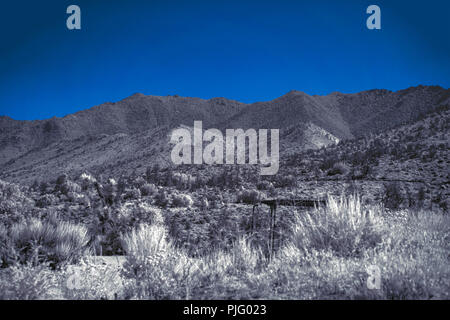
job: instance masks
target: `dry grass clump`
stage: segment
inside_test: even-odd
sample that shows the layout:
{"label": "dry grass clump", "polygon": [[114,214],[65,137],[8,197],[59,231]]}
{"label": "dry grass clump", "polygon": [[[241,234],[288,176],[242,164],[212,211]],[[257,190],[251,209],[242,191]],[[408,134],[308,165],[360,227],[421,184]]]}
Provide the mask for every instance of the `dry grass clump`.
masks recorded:
{"label": "dry grass clump", "polygon": [[[450,218],[444,215],[421,211],[414,214],[410,213],[406,219],[395,219],[389,218],[383,219],[383,238],[376,246],[353,246],[361,248],[360,255],[344,255],[340,252],[335,251],[332,246],[323,245],[306,250],[296,242],[288,244],[281,249],[274,260],[267,269],[267,280],[272,286],[278,288],[275,297],[290,299],[448,299],[450,292],[450,270],[448,266],[448,254],[450,247]],[[371,265],[380,269],[380,289],[370,289],[367,285],[367,281],[370,276],[368,269]],[[274,292],[267,292],[268,297]],[[348,239],[344,239],[344,243],[348,243]],[[316,242],[322,244],[327,242]]]}
{"label": "dry grass clump", "polygon": [[149,225],[143,224],[129,234],[123,236],[123,247],[127,255],[127,259],[124,266],[124,274],[126,278],[134,280],[134,284],[129,287],[130,295],[142,299],[182,299],[186,297],[186,284],[189,280],[188,279],[190,264],[189,258],[180,251],[175,248],[172,243],[168,240],[167,233],[164,227],[160,225]]}
{"label": "dry grass clump", "polygon": [[384,222],[380,212],[376,207],[366,208],[362,205],[359,197],[355,196],[351,196],[347,198],[343,197],[337,199],[329,196],[326,207],[296,214],[296,222],[293,227],[293,232],[292,241],[302,251],[307,252],[313,249],[320,250],[332,250],[336,255],[343,256],[354,256],[362,254],[365,249],[374,247],[381,242],[384,231],[383,226]]}
{"label": "dry grass clump", "polygon": [[260,251],[252,249],[245,239],[237,240],[228,252],[220,251],[212,251],[210,255],[199,258],[190,257],[182,250],[174,246],[167,238],[166,230],[161,225],[142,225],[127,235],[123,236],[124,247],[127,253],[127,260],[124,267],[124,276],[134,281],[128,288],[128,293],[136,298],[143,299],[220,299],[231,298],[237,294],[242,297],[250,298],[249,293],[244,280],[249,274],[261,272],[264,258]]}
{"label": "dry grass clump", "polygon": [[[77,263],[81,257],[88,253],[88,245],[90,238],[86,227],[79,225],[54,219],[40,220],[35,218],[31,218],[19,223],[14,224],[7,230],[7,250],[2,251],[2,257],[3,265],[9,265],[17,263],[22,264],[31,263],[35,265],[42,263],[49,263],[50,267],[55,268],[71,263]],[[2,233],[6,232],[3,229]]]}

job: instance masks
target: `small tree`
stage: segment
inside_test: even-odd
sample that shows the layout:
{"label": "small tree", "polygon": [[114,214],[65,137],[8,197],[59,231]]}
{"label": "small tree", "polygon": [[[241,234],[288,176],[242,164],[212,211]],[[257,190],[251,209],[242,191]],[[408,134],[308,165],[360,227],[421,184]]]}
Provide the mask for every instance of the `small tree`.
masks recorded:
{"label": "small tree", "polygon": [[403,197],[400,186],[397,182],[393,182],[395,183],[390,183],[386,185],[385,186],[384,196],[383,199],[383,203],[386,208],[393,209],[398,209],[402,203],[403,201]]}

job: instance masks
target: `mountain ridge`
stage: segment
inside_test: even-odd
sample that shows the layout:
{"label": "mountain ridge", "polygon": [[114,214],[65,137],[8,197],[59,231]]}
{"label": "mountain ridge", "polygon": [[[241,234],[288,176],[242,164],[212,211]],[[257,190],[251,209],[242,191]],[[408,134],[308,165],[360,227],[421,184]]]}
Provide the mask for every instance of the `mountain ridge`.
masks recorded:
{"label": "mountain ridge", "polygon": [[[6,116],[0,117],[0,177],[8,176],[16,171],[21,172],[15,180],[20,180],[28,173],[33,174],[37,159],[43,163],[39,175],[50,169],[45,163],[55,159],[58,168],[64,169],[64,163],[69,167],[68,161],[84,161],[87,167],[99,167],[113,164],[94,148],[104,148],[107,153],[112,148],[120,153],[120,162],[126,162],[128,157],[119,150],[128,150],[132,153],[145,155],[139,149],[146,150],[147,157],[155,153],[168,152],[166,144],[167,134],[170,130],[181,125],[192,126],[195,120],[203,120],[203,127],[223,129],[230,128],[280,129],[281,146],[287,138],[287,149],[310,148],[318,148],[343,139],[350,139],[372,133],[383,131],[414,120],[444,105],[450,105],[450,90],[437,86],[416,86],[394,92],[383,89],[376,89],[349,94],[333,93],[323,96],[312,96],[300,91],[292,90],[278,98],[269,101],[247,104],[221,97],[207,99],[173,96],[148,96],[138,93],[117,102],[109,102],[59,118],[55,117],[43,120],[15,120]],[[71,152],[70,148],[89,150],[91,157],[87,154],[79,158]],[[154,137],[153,132],[166,132],[160,137]],[[57,150],[62,150],[72,157],[65,157]],[[102,145],[110,136],[113,142]],[[83,168],[83,162],[74,167]],[[103,161],[95,160],[95,156]],[[111,152],[110,157],[116,157]]]}

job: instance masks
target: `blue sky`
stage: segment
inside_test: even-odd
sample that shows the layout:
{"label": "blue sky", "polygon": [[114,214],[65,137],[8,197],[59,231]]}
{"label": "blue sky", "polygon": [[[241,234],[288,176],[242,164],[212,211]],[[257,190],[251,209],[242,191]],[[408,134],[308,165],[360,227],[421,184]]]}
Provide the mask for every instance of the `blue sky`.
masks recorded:
{"label": "blue sky", "polygon": [[[106,102],[118,101],[136,92],[152,95],[177,94],[181,96],[208,98],[220,96],[247,102],[271,100],[293,89],[312,94],[326,94],[336,91],[348,93],[377,88],[397,90],[420,84],[450,86],[450,46],[449,1],[367,1],[359,0],[259,1],[235,0],[183,1],[116,1],[112,0],[30,1],[17,1],[2,4],[0,23],[0,115],[7,115],[15,119],[42,119],[54,116],[62,116]],[[371,3],[381,7],[382,30],[367,30],[365,10]],[[67,30],[66,25],[66,7],[75,3],[81,7],[81,30]]]}

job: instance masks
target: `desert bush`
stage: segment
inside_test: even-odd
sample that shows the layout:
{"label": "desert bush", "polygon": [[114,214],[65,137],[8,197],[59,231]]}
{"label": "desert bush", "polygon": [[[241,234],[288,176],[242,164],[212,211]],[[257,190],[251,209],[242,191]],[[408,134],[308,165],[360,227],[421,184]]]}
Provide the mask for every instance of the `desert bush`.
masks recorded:
{"label": "desert bush", "polygon": [[275,183],[277,187],[283,188],[296,187],[297,185],[297,180],[295,176],[291,175],[281,175],[277,176]]}
{"label": "desert bush", "polygon": [[82,173],[78,179],[81,187],[82,191],[85,191],[93,187],[94,185],[97,181],[91,174],[86,173]]}
{"label": "desert bush", "polygon": [[50,188],[50,184],[48,182],[44,181],[40,182],[40,183],[38,188],[40,193],[40,194],[44,194],[48,193],[52,191]]}
{"label": "desert bush", "polygon": [[293,243],[300,249],[306,252],[311,249],[322,250],[330,250],[340,256],[356,256],[362,254],[365,249],[374,247],[381,242],[383,233],[383,222],[380,210],[374,207],[370,208],[363,207],[360,198],[356,196],[349,196],[348,198],[342,197],[339,199],[328,197],[326,208],[318,208],[314,210],[296,215],[296,222],[293,227]]}
{"label": "desert bush", "polygon": [[147,183],[145,183],[140,189],[142,196],[150,196],[156,194],[158,191],[157,187],[153,184]]}
{"label": "desert bush", "polygon": [[258,190],[267,190],[273,186],[272,183],[266,180],[261,180],[263,181],[258,182],[256,186]]}
{"label": "desert bush", "polygon": [[172,176],[172,181],[175,186],[179,189],[183,190],[184,189],[190,189],[192,185],[195,181],[195,179],[193,176],[183,173],[173,173]]}
{"label": "desert bush", "polygon": [[450,275],[450,271],[447,266],[449,246],[448,242],[450,218],[444,214],[423,211],[419,211],[415,214],[407,214],[404,221],[394,220],[389,222],[389,237],[385,240],[382,249],[377,251],[374,263],[380,266],[382,275],[382,283],[380,295],[382,299],[448,299],[450,290],[448,279]]}
{"label": "desert bush", "polygon": [[267,262],[259,250],[253,250],[245,239],[241,238],[233,243],[229,251],[216,250],[198,259],[190,259],[193,266],[190,270],[188,286],[187,290],[191,299],[253,299],[264,298],[270,289],[270,285],[266,280],[267,278],[263,270],[267,267]]}
{"label": "desert bush", "polygon": [[9,245],[10,249],[18,253],[18,263],[23,264],[30,262],[34,264],[48,262],[52,268],[59,267],[64,264],[77,262],[81,257],[87,253],[87,245],[90,239],[86,228],[85,227],[67,222],[50,219],[42,221],[35,218],[25,220],[25,222],[13,224],[8,231],[8,235],[10,240]]}
{"label": "desert bush", "polygon": [[328,175],[334,175],[338,174],[342,175],[346,175],[350,172],[350,168],[349,167],[346,163],[342,162],[338,162],[333,165],[333,167],[328,171]]}
{"label": "desert bush", "polygon": [[168,195],[166,191],[162,189],[156,194],[154,201],[155,199],[155,204],[161,207],[165,207],[169,204],[170,200]]}
{"label": "desert bush", "polygon": [[55,184],[59,186],[69,181],[69,176],[66,173],[59,175],[56,180],[55,183]]}
{"label": "desert bush", "polygon": [[172,205],[175,207],[190,207],[192,206],[194,202],[191,197],[190,195],[182,194],[174,194],[172,197]]}
{"label": "desert bush", "polygon": [[164,220],[159,209],[151,206],[146,203],[132,201],[134,202],[127,202],[121,206],[117,205],[106,208],[97,208],[90,214],[92,217],[89,223],[89,233],[94,241],[94,246],[97,254],[104,255],[120,255],[124,254],[121,239],[121,235],[129,232],[138,226],[143,223],[150,224],[162,224]]}
{"label": "desert bush", "polygon": [[160,209],[151,206],[146,203],[136,203],[126,203],[120,207],[115,208],[114,212],[110,217],[116,220],[116,224],[125,225],[128,227],[124,229],[120,227],[121,232],[128,232],[132,229],[143,223],[148,224],[163,224],[164,220],[161,213]]}
{"label": "desert bush", "polygon": [[141,176],[137,177],[133,182],[133,185],[137,188],[139,189],[146,184],[146,180]]}
{"label": "desert bush", "polygon": [[[97,188],[99,188],[101,195],[105,200],[107,204],[112,205],[114,204],[117,199],[118,189],[118,183],[113,178],[109,178],[107,182],[102,185],[97,185]],[[129,199],[138,199],[140,196],[140,192],[139,190],[135,191],[133,191],[137,189],[131,189],[128,194],[126,191],[125,194],[124,198]]]}
{"label": "desert bush", "polygon": [[134,280],[128,290],[135,298],[156,299],[228,299],[232,297],[247,298],[254,297],[258,290],[258,286],[252,287],[248,278],[254,273],[259,273],[266,264],[260,251],[252,249],[248,243],[242,238],[234,243],[228,252],[216,250],[205,256],[198,258],[189,257],[181,249],[176,249],[168,239],[165,230],[161,227],[143,225],[129,234],[124,236],[124,246],[128,254],[125,266],[124,276],[128,279]]}
{"label": "desert bush", "polygon": [[260,201],[265,198],[265,194],[257,190],[243,190],[237,194],[237,202],[252,204],[258,203]]}
{"label": "desert bush", "polygon": [[399,209],[404,200],[400,185],[396,182],[393,183],[385,184],[384,189],[384,193],[382,201],[385,207],[389,209]]}
{"label": "desert bush", "polygon": [[161,213],[161,210],[157,208],[153,207],[150,206],[144,203],[139,203],[136,207],[131,210],[131,212],[130,217],[135,220],[136,220],[140,223],[144,223],[154,225],[161,225],[164,223],[164,219]]}
{"label": "desert bush", "polygon": [[124,200],[133,199],[140,199],[141,195],[141,191],[140,190],[136,188],[131,188],[133,189],[126,189],[124,194],[123,196]]}
{"label": "desert bush", "polygon": [[171,247],[171,243],[167,237],[167,233],[164,227],[155,225],[143,224],[134,229],[130,233],[122,235],[122,241],[125,252],[128,256],[143,257],[152,256],[166,251]]}
{"label": "desert bush", "polygon": [[81,186],[74,182],[70,181],[67,181],[60,185],[58,185],[58,189],[62,194],[67,195],[70,193],[77,193],[81,192]]}
{"label": "desert bush", "polygon": [[123,236],[123,246],[127,255],[126,261],[124,265],[124,276],[135,281],[129,290],[136,298],[153,299],[182,299],[186,298],[189,273],[191,267],[189,258],[179,250],[175,249],[171,242],[167,238],[166,230],[161,226],[156,226],[142,225],[128,234]]}
{"label": "desert bush", "polygon": [[4,223],[6,225],[10,225],[13,223],[22,221],[26,215],[33,210],[35,202],[31,199],[28,196],[23,189],[18,186],[18,185],[0,180],[0,223]]}
{"label": "desert bush", "polygon": [[36,202],[36,206],[42,208],[56,204],[58,200],[55,195],[49,194],[45,194],[41,196],[40,196]]}

